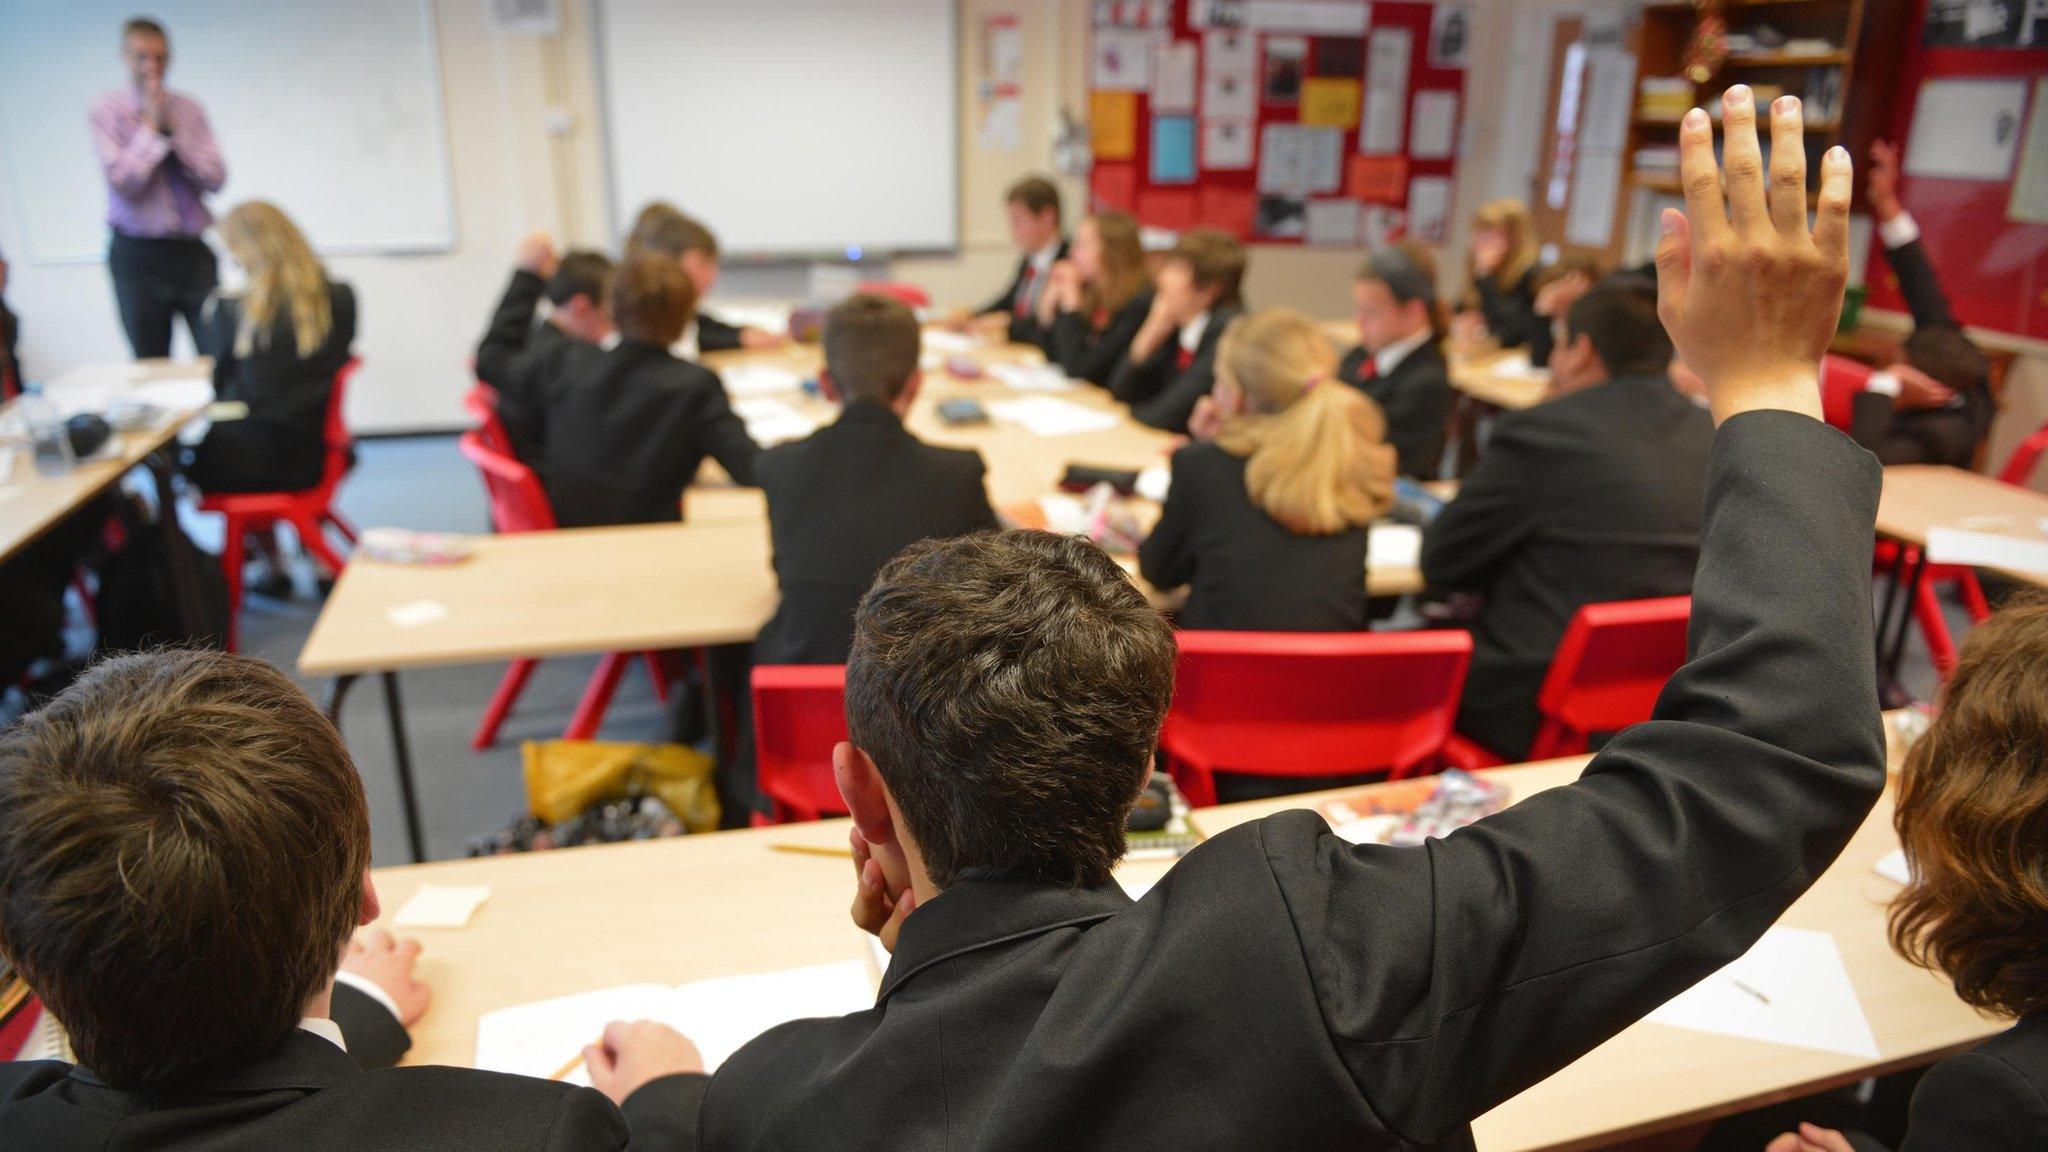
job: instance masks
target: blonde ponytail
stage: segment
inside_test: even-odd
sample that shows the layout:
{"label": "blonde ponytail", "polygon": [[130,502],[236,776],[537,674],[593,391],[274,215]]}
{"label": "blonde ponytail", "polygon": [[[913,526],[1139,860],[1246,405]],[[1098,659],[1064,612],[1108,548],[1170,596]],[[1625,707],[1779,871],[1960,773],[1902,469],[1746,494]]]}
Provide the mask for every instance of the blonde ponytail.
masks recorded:
{"label": "blonde ponytail", "polygon": [[236,356],[247,356],[258,339],[266,338],[280,316],[289,322],[299,358],[310,358],[326,340],[332,325],[331,302],[325,270],[298,228],[282,210],[265,201],[247,201],[234,207],[221,222],[221,235],[231,254],[247,270],[249,283],[235,345]]}
{"label": "blonde ponytail", "polygon": [[1302,535],[1329,535],[1372,523],[1392,505],[1396,454],[1385,442],[1385,419],[1375,403],[1335,378],[1336,354],[1318,327],[1305,317],[1279,309],[1241,318],[1224,334],[1217,359],[1219,378],[1244,396],[1244,413],[1227,422],[1215,438],[1220,448],[1247,459],[1246,488],[1253,502],[1289,530]]}

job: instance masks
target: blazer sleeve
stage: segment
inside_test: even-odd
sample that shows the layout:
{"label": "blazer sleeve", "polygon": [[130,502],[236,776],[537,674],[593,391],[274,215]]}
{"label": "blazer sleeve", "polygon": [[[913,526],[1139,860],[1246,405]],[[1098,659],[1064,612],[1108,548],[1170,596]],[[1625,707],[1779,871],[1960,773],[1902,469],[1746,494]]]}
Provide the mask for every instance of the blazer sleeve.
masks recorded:
{"label": "blazer sleeve", "polygon": [[486,331],[475,353],[475,370],[477,378],[495,387],[504,388],[512,381],[514,361],[525,349],[545,286],[543,278],[523,269],[515,272],[493,313]]}
{"label": "blazer sleeve", "polygon": [[[1069,352],[1064,345],[1056,356],[1069,376],[1107,387],[1120,366],[1126,359],[1131,344],[1149,314],[1149,297],[1141,295],[1113,313],[1107,325],[1099,332],[1092,333]],[[1077,315],[1070,315],[1079,328],[1086,332],[1086,323]],[[1054,340],[1059,341],[1056,324]],[[1061,322],[1071,318],[1063,315]]]}
{"label": "blazer sleeve", "polygon": [[742,328],[700,311],[696,316],[699,351],[705,353],[737,349],[743,346]]}
{"label": "blazer sleeve", "polygon": [[385,1007],[370,996],[346,983],[337,981],[334,986],[330,1006],[330,1016],[343,1035],[349,1055],[367,1072],[395,1066],[412,1045],[411,1037],[400,1021]]}
{"label": "blazer sleeve", "polygon": [[1128,347],[1111,377],[1109,387],[1115,399],[1133,407],[1150,400],[1161,393],[1172,380],[1180,345],[1176,338],[1165,339],[1147,358],[1134,359]]}
{"label": "blazer sleeve", "polygon": [[1916,239],[1904,245],[1886,250],[1886,257],[1893,271],[1916,327],[1959,327],[1934,267],[1926,254],[1922,241]]}
{"label": "blazer sleeve", "polygon": [[1545,452],[1527,421],[1511,415],[1501,419],[1474,471],[1461,485],[1458,493],[1425,529],[1419,561],[1426,584],[1442,591],[1484,591],[1535,530],[1539,520]]}
{"label": "blazer sleeve", "polygon": [[704,1097],[711,1079],[708,1075],[687,1073],[667,1076],[651,1081],[630,1095],[621,1107],[631,1132],[630,1149],[634,1152],[692,1152],[699,1147],[699,1123]]}
{"label": "blazer sleeve", "polygon": [[1719,429],[1711,459],[1687,663],[1669,682],[1650,721],[1627,729],[1601,750],[1576,783],[1544,792],[1420,848],[1347,845],[1311,811],[1282,814],[1256,825],[1286,913],[1292,918],[1321,1020],[1368,1106],[1401,1139],[1432,1148],[1489,1108],[1554,1072],[1744,952],[1835,858],[1868,814],[1885,784],[1885,747],[1875,691],[1868,557],[1882,471],[1843,434],[1796,413],[1758,412],[1734,416]]}
{"label": "blazer sleeve", "polygon": [[750,487],[756,485],[756,462],[761,450],[752,439],[740,417],[732,411],[722,386],[713,376],[709,387],[701,390],[696,414],[691,423],[703,452],[717,460],[737,484]]}
{"label": "blazer sleeve", "polygon": [[1158,522],[1140,546],[1138,557],[1141,576],[1156,588],[1165,591],[1191,583],[1195,573],[1194,536],[1199,498],[1194,455],[1195,445],[1175,452],[1171,462],[1172,482]]}
{"label": "blazer sleeve", "polygon": [[1534,268],[1513,284],[1502,290],[1489,279],[1478,284],[1478,292],[1489,330],[1502,346],[1509,348],[1522,347],[1532,343],[1535,329],[1543,322],[1534,312]]}
{"label": "blazer sleeve", "polygon": [[1426,371],[1418,369],[1386,392],[1382,405],[1389,437],[1397,440],[1396,447],[1400,455],[1399,470],[1404,475],[1424,479],[1435,479],[1440,472],[1442,456],[1455,397],[1447,376],[1432,368]]}
{"label": "blazer sleeve", "polygon": [[1995,1056],[1968,1051],[1940,1061],[1924,1076],[1911,1101],[1908,1132],[1899,1152],[1944,1152],[1967,1149],[1991,1151],[2033,1149],[2048,1130],[2048,1104],[2039,1087],[2011,1064]]}
{"label": "blazer sleeve", "polygon": [[547,1152],[602,1152],[640,1147],[630,1140],[629,1126],[619,1109],[595,1089],[584,1087],[573,1087],[564,1095],[561,1105],[540,1146]]}

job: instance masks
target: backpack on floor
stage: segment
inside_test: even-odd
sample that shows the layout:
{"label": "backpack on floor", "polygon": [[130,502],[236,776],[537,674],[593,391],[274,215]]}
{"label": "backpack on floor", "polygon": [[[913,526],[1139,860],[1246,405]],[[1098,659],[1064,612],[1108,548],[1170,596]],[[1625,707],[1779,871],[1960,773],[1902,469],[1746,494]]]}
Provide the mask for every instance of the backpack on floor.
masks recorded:
{"label": "backpack on floor", "polygon": [[[228,599],[225,579],[216,557],[196,547],[172,515],[160,516],[150,504],[131,493],[120,495],[116,516],[118,540],[97,570],[98,590],[95,607],[99,651],[136,651],[169,645],[223,646],[228,624]],[[179,582],[172,577],[171,559],[175,554],[189,558],[192,574],[191,603],[181,603]]]}

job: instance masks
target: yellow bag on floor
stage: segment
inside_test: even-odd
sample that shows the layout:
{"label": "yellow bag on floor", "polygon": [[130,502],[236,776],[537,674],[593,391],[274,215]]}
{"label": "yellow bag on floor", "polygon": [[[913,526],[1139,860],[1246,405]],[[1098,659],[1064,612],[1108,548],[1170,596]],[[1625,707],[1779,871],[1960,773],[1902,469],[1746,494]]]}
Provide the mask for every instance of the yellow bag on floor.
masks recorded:
{"label": "yellow bag on floor", "polygon": [[658,797],[692,833],[717,830],[721,814],[713,773],[713,758],[698,750],[677,744],[642,744],[595,741],[529,741],[522,744],[523,768],[531,810],[540,821],[551,825],[565,821],[604,801],[647,795]]}

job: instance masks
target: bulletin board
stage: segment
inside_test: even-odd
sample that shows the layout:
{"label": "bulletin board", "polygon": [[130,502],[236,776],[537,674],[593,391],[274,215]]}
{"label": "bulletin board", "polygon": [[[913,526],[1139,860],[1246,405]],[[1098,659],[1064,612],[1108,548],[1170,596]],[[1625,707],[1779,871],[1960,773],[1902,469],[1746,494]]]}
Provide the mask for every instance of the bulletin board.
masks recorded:
{"label": "bulletin board", "polygon": [[[1963,323],[2017,336],[2048,340],[2048,46],[2048,35],[2019,36],[2024,9],[2016,5],[2008,21],[1992,21],[2013,35],[1985,35],[1967,44],[1948,18],[1958,6],[1947,0],[1920,0],[1913,38],[1903,51],[1898,118],[1891,137],[1904,149],[1901,199],[1920,225],[1924,244]],[[1867,277],[1872,307],[1904,311],[1905,305],[1879,245],[1874,244]]]}
{"label": "bulletin board", "polygon": [[1440,244],[1448,235],[1473,23],[1469,4],[1330,0],[1096,0],[1090,58],[1091,199],[1096,209],[1129,212],[1145,227],[1178,231],[1197,226],[1220,228],[1249,243],[1334,245],[1376,244],[1405,236]]}

